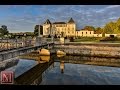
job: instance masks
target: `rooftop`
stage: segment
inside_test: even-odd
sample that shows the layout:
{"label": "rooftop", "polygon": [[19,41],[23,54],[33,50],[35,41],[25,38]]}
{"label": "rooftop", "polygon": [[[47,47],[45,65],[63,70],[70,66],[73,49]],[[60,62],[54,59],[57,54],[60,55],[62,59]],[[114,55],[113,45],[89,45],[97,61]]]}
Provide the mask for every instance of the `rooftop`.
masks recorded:
{"label": "rooftop", "polygon": [[51,24],[50,20],[48,18],[44,24]]}
{"label": "rooftop", "polygon": [[64,22],[55,22],[52,24],[67,24]]}
{"label": "rooftop", "polygon": [[69,19],[68,23],[75,23],[73,19],[71,17],[70,20]]}

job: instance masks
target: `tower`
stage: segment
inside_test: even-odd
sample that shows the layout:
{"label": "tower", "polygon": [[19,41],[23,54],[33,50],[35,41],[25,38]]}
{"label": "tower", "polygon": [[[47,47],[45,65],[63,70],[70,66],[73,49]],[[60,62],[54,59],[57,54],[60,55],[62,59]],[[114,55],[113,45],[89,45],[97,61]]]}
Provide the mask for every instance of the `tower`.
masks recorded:
{"label": "tower", "polygon": [[50,33],[51,27],[51,23],[49,19],[47,19],[43,25],[43,34],[44,36],[48,36]]}
{"label": "tower", "polygon": [[67,23],[67,28],[69,37],[70,36],[75,36],[76,27],[75,22],[71,17],[70,19]]}

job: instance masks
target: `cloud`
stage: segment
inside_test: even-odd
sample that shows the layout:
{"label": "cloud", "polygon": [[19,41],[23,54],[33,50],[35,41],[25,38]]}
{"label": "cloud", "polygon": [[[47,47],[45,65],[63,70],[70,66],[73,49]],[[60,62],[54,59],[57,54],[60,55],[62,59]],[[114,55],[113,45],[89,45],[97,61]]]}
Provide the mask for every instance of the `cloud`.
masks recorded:
{"label": "cloud", "polygon": [[102,12],[106,11],[106,9],[101,9],[99,10],[94,11],[97,13],[104,13]]}
{"label": "cloud", "polygon": [[86,25],[101,26],[102,26],[107,22],[111,20],[114,20],[118,18],[116,17],[120,17],[120,9],[118,8],[120,5],[19,5],[21,6],[16,5],[12,5],[6,6],[4,4],[4,7],[0,6],[0,10],[2,13],[0,15],[0,24],[7,24],[11,31],[33,31],[36,24],[42,24],[47,20],[45,19],[50,19],[51,22],[59,21],[63,21],[67,22],[71,17],[74,19],[77,24],[78,29],[82,28]]}
{"label": "cloud", "polygon": [[120,5],[111,5],[109,6],[105,7],[108,9],[120,7]]}
{"label": "cloud", "polygon": [[115,20],[119,18],[120,17],[111,17],[108,19]]}
{"label": "cloud", "polygon": [[103,13],[109,10],[120,7],[120,5],[111,5],[107,6],[101,9],[96,9],[95,12],[98,13]]}

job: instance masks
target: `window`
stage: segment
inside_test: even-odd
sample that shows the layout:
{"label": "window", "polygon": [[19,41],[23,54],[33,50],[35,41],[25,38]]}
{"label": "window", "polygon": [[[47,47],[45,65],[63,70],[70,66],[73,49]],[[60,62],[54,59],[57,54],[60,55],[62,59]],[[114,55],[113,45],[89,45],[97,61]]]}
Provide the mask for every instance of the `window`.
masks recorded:
{"label": "window", "polygon": [[91,32],[90,33],[91,35]]}
{"label": "window", "polygon": [[83,32],[82,33],[83,35]]}
{"label": "window", "polygon": [[87,35],[87,32],[86,33]]}

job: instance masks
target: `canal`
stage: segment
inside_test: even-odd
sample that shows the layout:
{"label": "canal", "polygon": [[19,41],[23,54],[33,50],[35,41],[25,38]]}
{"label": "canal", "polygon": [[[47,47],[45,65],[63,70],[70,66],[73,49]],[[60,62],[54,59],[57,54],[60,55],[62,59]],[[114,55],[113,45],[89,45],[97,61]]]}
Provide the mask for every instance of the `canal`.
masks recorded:
{"label": "canal", "polygon": [[[20,58],[17,64],[9,68],[5,69],[7,71],[14,71],[15,75],[15,80],[14,84],[19,85],[120,85],[120,59],[108,58],[89,57],[75,56],[62,56],[53,55],[49,57],[39,57],[41,58],[36,60]],[[49,59],[49,62],[44,62],[40,60],[45,58],[45,59]]]}

